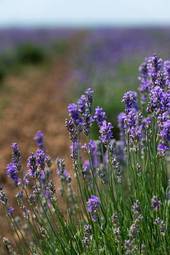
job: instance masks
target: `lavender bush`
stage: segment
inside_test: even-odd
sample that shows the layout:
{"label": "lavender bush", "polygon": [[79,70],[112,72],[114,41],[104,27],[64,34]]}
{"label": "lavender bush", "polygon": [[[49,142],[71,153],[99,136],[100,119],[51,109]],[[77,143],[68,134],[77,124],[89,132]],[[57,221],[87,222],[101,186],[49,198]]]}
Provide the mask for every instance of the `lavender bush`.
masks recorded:
{"label": "lavender bush", "polygon": [[[93,89],[87,89],[77,102],[69,105],[68,110],[69,118],[65,121],[71,140],[71,156],[74,172],[71,177],[62,158],[56,160],[56,173],[61,182],[60,192],[56,192],[52,173],[54,169],[53,162],[48,155],[45,145],[43,133],[39,131],[34,138],[38,147],[36,151],[29,156],[24,172],[21,161],[21,153],[18,144],[12,144],[12,159],[7,168],[7,173],[18,190],[16,197],[19,210],[10,206],[10,202],[2,186],[0,192],[0,199],[16,237],[11,243],[7,238],[3,238],[3,242],[8,254],[40,254],[44,255],[59,254],[120,254],[169,255],[170,247],[170,182],[168,182],[168,157],[170,142],[170,61],[164,61],[155,55],[146,59],[140,67],[139,82],[139,93],[131,91],[125,93],[122,100],[125,106],[125,111],[118,116],[118,123],[120,130],[120,141],[114,140],[113,128],[101,106],[93,110]],[[98,141],[91,140],[91,125],[98,125]]]}

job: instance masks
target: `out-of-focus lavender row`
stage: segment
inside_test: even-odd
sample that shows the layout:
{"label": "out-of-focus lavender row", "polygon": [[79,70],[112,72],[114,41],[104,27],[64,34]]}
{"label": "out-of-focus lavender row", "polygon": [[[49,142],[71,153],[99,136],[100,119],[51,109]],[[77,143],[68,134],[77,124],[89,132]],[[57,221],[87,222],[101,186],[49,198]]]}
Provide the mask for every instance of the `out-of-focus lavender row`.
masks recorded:
{"label": "out-of-focus lavender row", "polygon": [[139,62],[144,58],[142,57],[155,53],[168,56],[170,55],[170,48],[169,44],[170,40],[170,28],[145,28],[137,29],[115,28],[113,29],[98,29],[87,31],[87,35],[83,43],[83,48],[80,55],[77,56],[76,61],[78,67],[77,74],[81,72],[81,77],[85,77],[89,79],[89,74],[100,74],[100,75],[106,71],[110,71],[113,73],[114,69],[114,65],[119,62],[126,58],[131,57],[131,58],[138,57],[140,58]]}
{"label": "out-of-focus lavender row", "polygon": [[58,39],[67,39],[77,33],[77,30],[71,29],[58,29],[60,28],[54,29],[56,28],[50,29],[37,29],[25,28],[21,29],[17,28],[12,28],[8,29],[0,29],[0,51],[4,50],[5,49],[9,49],[14,48],[22,44],[30,42],[31,43],[37,44],[41,46],[46,46],[54,42]]}

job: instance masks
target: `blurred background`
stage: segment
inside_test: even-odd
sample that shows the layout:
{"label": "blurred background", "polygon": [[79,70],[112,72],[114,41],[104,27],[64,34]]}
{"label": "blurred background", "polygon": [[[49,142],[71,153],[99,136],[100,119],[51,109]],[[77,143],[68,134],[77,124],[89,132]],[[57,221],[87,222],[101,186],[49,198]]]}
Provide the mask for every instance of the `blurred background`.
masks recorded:
{"label": "blurred background", "polygon": [[[13,187],[7,180],[5,173],[5,168],[10,159],[10,143],[15,142],[19,143],[25,159],[35,147],[33,139],[36,130],[42,130],[45,134],[48,151],[53,158],[60,156],[68,158],[69,140],[64,125],[64,121],[67,115],[67,103],[73,101],[88,87],[93,87],[95,91],[95,105],[103,106],[114,126],[115,137],[118,138],[118,131],[116,119],[117,114],[123,109],[121,98],[124,92],[130,89],[138,89],[138,67],[145,57],[156,53],[161,57],[166,59],[170,58],[170,0],[162,0],[139,1],[133,0],[95,0],[91,1],[69,0],[0,0],[0,125],[1,129],[0,136],[0,182],[7,183],[12,191]],[[2,220],[2,229],[7,227]],[[92,136],[96,137],[95,129]]]}

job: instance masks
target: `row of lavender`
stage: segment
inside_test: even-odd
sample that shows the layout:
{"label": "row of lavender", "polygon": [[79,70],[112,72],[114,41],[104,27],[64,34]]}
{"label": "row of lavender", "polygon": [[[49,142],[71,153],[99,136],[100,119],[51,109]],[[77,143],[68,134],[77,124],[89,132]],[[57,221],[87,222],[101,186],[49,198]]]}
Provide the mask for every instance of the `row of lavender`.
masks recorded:
{"label": "row of lavender", "polygon": [[0,29],[0,52],[1,52],[5,50],[9,50],[14,49],[20,45],[30,42],[29,43],[35,44],[41,46],[46,46],[48,47],[54,43],[58,40],[64,40],[68,39],[73,36],[77,33],[77,30],[64,28],[50,28],[52,29],[44,28],[35,29],[31,28],[9,28],[7,29],[3,28],[5,29]]}
{"label": "row of lavender", "polygon": [[[57,159],[57,174],[61,182],[60,193],[56,192],[52,176],[53,162],[48,155],[44,142],[44,137],[41,131],[37,132],[35,139],[38,147],[37,151],[29,156],[25,172],[21,163],[21,153],[17,144],[12,144],[12,161],[7,167],[7,175],[12,179],[18,190],[16,197],[21,216],[16,218],[17,212],[11,205],[3,186],[0,192],[0,200],[11,223],[15,236],[12,244],[8,239],[3,238],[4,245],[9,254],[72,254],[130,254],[169,255],[170,245],[170,188],[168,180],[168,165],[167,160],[170,147],[170,61],[165,61],[155,56],[146,59],[140,68],[140,80],[139,95],[134,91],[129,91],[125,93],[122,100],[125,106],[125,111],[118,116],[118,121],[120,129],[120,141],[115,141],[112,124],[108,121],[105,111],[100,107],[93,109],[93,89],[87,89],[77,102],[68,106],[69,119],[66,120],[66,126],[70,135],[71,143],[71,156],[74,174],[72,178],[67,170],[63,159]],[[98,141],[90,140],[91,128],[94,124],[98,126],[99,132]]]}
{"label": "row of lavender", "polygon": [[77,71],[82,79],[86,79],[91,81],[93,79],[92,75],[105,75],[105,72],[114,72],[115,66],[118,62],[125,59],[130,57],[132,58],[137,57],[141,60],[142,57],[156,53],[166,56],[170,53],[169,45],[170,33],[170,29],[156,28],[119,28],[111,28],[109,29],[97,29],[86,31],[87,34],[82,44],[83,48],[80,55],[76,58],[77,66],[78,67]]}

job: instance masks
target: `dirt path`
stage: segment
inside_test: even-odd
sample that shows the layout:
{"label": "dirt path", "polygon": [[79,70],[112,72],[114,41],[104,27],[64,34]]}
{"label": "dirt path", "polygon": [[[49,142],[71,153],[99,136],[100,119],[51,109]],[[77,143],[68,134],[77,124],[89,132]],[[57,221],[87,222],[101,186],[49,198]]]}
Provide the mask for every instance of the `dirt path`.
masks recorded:
{"label": "dirt path", "polygon": [[64,120],[66,116],[67,99],[66,94],[68,92],[70,83],[71,71],[67,57],[63,57],[56,61],[51,68],[40,70],[33,69],[29,70],[23,75],[18,78],[16,77],[10,77],[7,82],[9,87],[15,92],[11,93],[9,106],[4,110],[0,125],[1,126],[0,139],[0,155],[1,175],[5,166],[9,159],[10,153],[10,146],[11,142],[15,142],[19,143],[24,154],[27,155],[34,148],[33,136],[37,130],[42,130],[46,135],[46,142],[49,153],[53,156],[66,154],[68,146],[68,141],[66,131],[64,127]]}

